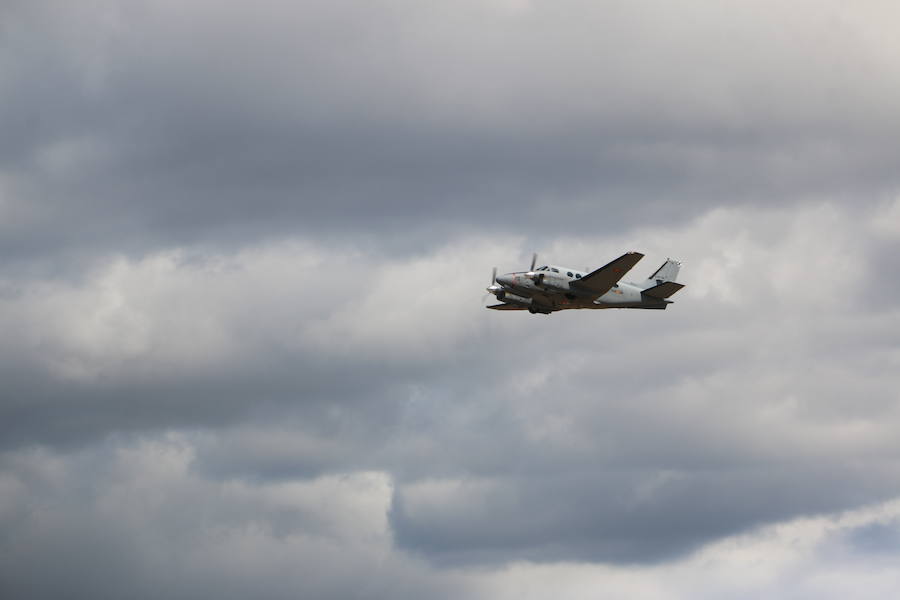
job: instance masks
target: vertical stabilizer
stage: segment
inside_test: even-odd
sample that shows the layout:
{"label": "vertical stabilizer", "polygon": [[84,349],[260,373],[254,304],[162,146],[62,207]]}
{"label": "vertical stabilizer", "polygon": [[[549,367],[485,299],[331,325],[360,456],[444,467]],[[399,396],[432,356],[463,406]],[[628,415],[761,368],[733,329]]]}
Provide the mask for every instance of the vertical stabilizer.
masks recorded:
{"label": "vertical stabilizer", "polygon": [[666,282],[674,282],[680,270],[681,263],[672,259],[667,259],[644,283],[645,288],[656,286]]}

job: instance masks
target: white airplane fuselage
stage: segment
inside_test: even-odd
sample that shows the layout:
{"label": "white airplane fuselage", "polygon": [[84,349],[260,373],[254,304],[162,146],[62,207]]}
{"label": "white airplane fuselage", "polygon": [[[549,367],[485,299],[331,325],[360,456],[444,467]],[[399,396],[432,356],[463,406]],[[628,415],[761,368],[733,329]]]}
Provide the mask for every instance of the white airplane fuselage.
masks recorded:
{"label": "white airplane fuselage", "polygon": [[[593,309],[610,308],[620,308],[630,305],[634,306],[648,303],[642,301],[642,288],[633,283],[623,282],[616,284],[606,293],[598,297],[571,286],[570,282],[584,276],[583,272],[557,267],[550,267],[559,269],[559,273],[550,272],[546,273],[540,286],[531,278],[526,277],[526,272],[518,272],[497,276],[497,283],[512,294],[525,298],[539,296],[551,296],[553,301],[551,305],[556,310],[572,308],[589,308]],[[652,304],[663,304],[667,303],[656,300]]]}
{"label": "white airplane fuselage", "polygon": [[647,309],[664,309],[673,302],[667,298],[685,286],[674,281],[681,264],[669,259],[646,280],[639,283],[620,281],[621,277],[644,256],[639,252],[629,252],[600,268],[588,273],[564,267],[549,265],[534,269],[536,254],[532,261],[532,268],[528,271],[511,272],[497,277],[495,268],[491,286],[486,289],[503,303],[487,307],[496,310],[526,310],[530,312],[548,314],[555,311],[570,309],[636,308]]}

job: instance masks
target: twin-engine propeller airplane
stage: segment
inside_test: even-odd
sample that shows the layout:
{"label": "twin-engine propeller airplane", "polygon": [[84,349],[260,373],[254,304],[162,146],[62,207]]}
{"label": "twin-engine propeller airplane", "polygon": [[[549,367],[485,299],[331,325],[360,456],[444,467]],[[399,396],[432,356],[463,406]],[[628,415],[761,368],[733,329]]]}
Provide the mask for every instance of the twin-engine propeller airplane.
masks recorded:
{"label": "twin-engine propeller airplane", "polygon": [[673,302],[668,298],[685,286],[674,281],[680,269],[680,262],[669,259],[644,282],[618,282],[644,255],[637,252],[629,252],[600,268],[588,273],[560,266],[545,266],[535,269],[537,254],[533,255],[531,266],[527,272],[511,272],[498,277],[496,266],[493,270],[492,283],[486,290],[502,302],[486,308],[497,310],[527,310],[531,313],[549,314],[555,311],[570,309],[594,309],[617,308],[663,309]]}

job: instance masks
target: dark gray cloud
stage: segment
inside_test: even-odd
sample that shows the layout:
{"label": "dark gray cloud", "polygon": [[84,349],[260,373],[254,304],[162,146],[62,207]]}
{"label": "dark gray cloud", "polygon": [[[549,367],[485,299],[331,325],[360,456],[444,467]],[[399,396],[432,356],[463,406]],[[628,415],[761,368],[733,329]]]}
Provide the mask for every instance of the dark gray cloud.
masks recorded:
{"label": "dark gray cloud", "polygon": [[735,5],[699,10],[639,3],[629,7],[575,2],[565,9],[543,4],[516,7],[478,3],[425,9],[414,3],[389,1],[374,3],[267,3],[253,11],[223,10],[213,3],[130,5],[108,2],[71,6],[18,4],[7,7],[4,130],[5,171],[20,225],[7,227],[4,252],[8,257],[117,250],[133,252],[200,241],[224,245],[292,234],[365,237],[383,251],[386,233],[404,250],[453,238],[458,228],[523,232],[544,241],[572,232],[610,232],[630,222],[689,218],[722,202],[780,204],[827,197],[866,202],[896,188],[895,85],[898,69],[879,52],[889,45],[879,24],[836,5],[820,7],[811,23],[805,11]]}
{"label": "dark gray cloud", "polygon": [[[900,496],[896,435],[898,243],[897,97],[893,7],[727,2],[705,7],[653,2],[464,2],[444,7],[404,1],[264,3],[253,10],[202,3],[94,1],[86,4],[7,2],[0,11],[0,253],[0,378],[0,538],[7,561],[0,583],[17,596],[95,596],[105,590],[136,596],[265,597],[522,597],[510,581],[559,581],[558,569],[602,569],[584,577],[630,597],[660,597],[637,584],[633,563],[664,580],[748,542],[755,556],[767,556],[765,526],[780,523],[816,548],[802,559],[859,577],[858,556],[895,553],[872,505]],[[599,265],[628,249],[649,255],[634,273],[642,278],[668,254],[683,260],[685,288],[672,310],[551,315],[490,314],[478,303],[492,266],[519,270],[536,248],[546,260],[583,267]],[[797,575],[797,596],[821,597],[810,580]],[[737,589],[711,583],[705,593],[726,598]],[[864,515],[848,526],[837,513],[857,509]],[[802,517],[828,522],[811,534]]]}
{"label": "dark gray cloud", "polygon": [[[239,479],[259,485],[365,470],[389,473],[394,486],[389,520],[397,546],[442,565],[496,564],[515,559],[651,562],[679,557],[711,540],[795,516],[843,509],[896,496],[893,394],[891,306],[873,313],[856,311],[881,269],[866,266],[893,238],[883,218],[895,209],[890,203],[849,223],[847,209],[832,206],[762,211],[728,210],[680,228],[653,228],[628,234],[679,249],[696,272],[683,301],[665,313],[560,314],[544,320],[492,319],[477,303],[484,276],[469,267],[480,256],[513,256],[516,245],[473,241],[416,259],[388,263],[327,253],[307,244],[280,244],[202,262],[169,255],[113,263],[81,287],[61,284],[44,288],[46,306],[26,297],[10,300],[10,332],[21,338],[20,359],[32,370],[16,369],[21,397],[7,404],[5,441],[14,447],[30,441],[66,447],[120,432],[169,429],[196,430],[194,470],[213,480]],[[582,258],[591,244],[573,238],[552,252]],[[844,294],[821,295],[836,278],[846,283]],[[396,303],[397,292],[412,280],[419,285]],[[309,280],[334,293],[323,297],[307,287]],[[602,243],[625,248],[628,242],[613,239]],[[44,342],[27,354],[35,336]]]}
{"label": "dark gray cloud", "polygon": [[[383,474],[363,472],[291,483],[251,486],[236,482],[207,480],[190,474],[191,451],[181,438],[173,436],[156,441],[126,440],[63,456],[34,451],[5,455],[2,482],[5,499],[2,519],[4,544],[15,549],[0,569],[4,592],[27,597],[49,597],[67,591],[79,595],[120,593],[148,599],[162,593],[179,597],[241,597],[254,589],[267,599],[303,596],[337,598],[366,592],[377,597],[427,595],[446,598],[463,592],[464,586],[439,572],[431,574],[418,563],[400,556],[383,556],[389,548],[389,535],[384,526],[384,510],[389,491]],[[176,515],[170,511],[174,502],[181,506]],[[260,588],[262,579],[271,581]]]}
{"label": "dark gray cloud", "polygon": [[566,560],[623,563],[647,563],[679,557],[710,541],[759,525],[796,516],[837,511],[860,505],[861,499],[880,500],[895,496],[900,478],[873,480],[870,473],[853,465],[830,464],[825,467],[773,464],[680,470],[595,467],[567,470],[560,474],[526,475],[522,478],[465,481],[430,482],[402,489],[394,499],[390,518],[400,545],[442,564],[487,564],[514,559],[547,562]]}
{"label": "dark gray cloud", "polygon": [[844,538],[845,543],[855,552],[863,554],[893,556],[900,552],[900,528],[895,520],[887,522],[881,522],[869,523],[847,532]]}

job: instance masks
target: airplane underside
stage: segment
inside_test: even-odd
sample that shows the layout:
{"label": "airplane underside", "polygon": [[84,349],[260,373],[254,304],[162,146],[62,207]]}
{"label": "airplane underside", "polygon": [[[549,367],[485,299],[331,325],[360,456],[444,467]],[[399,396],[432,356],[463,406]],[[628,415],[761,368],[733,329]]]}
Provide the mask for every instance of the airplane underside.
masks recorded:
{"label": "airplane underside", "polygon": [[577,303],[573,302],[565,303],[556,303],[552,305],[531,303],[530,305],[513,303],[504,303],[488,306],[487,308],[495,310],[526,310],[532,313],[547,314],[563,310],[588,309],[594,310],[601,309],[628,308],[629,309],[647,309],[664,310],[672,302],[647,303],[624,303],[618,304],[596,303],[592,302],[586,303]]}
{"label": "airplane underside", "polygon": [[[655,299],[645,298],[637,302],[605,302],[588,298],[572,298],[560,295],[551,296],[544,294],[529,294],[526,290],[514,289],[512,293],[503,297],[504,303],[490,306],[486,308],[497,310],[527,310],[532,313],[547,314],[562,310],[585,309],[605,309],[618,308],[663,310],[673,301],[662,299]],[[509,297],[513,296],[521,298],[520,302]]]}

